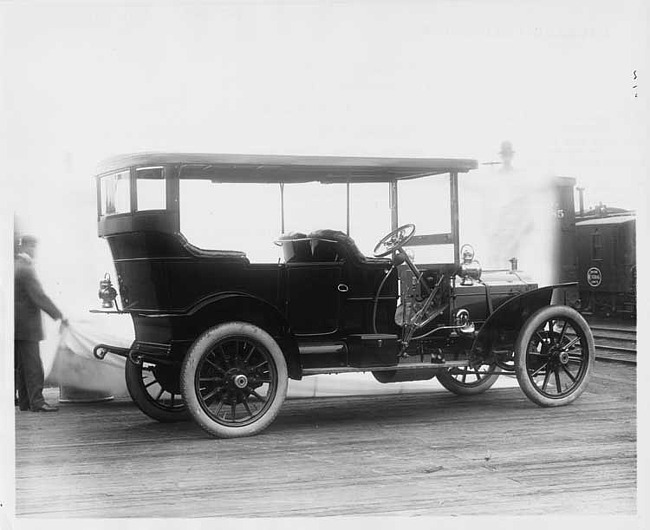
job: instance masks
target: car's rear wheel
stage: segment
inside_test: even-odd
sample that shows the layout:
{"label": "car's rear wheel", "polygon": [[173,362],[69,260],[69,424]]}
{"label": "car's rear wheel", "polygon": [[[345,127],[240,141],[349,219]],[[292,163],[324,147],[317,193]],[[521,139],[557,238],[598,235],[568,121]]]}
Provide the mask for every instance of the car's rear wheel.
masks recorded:
{"label": "car's rear wheel", "polygon": [[128,358],[125,365],[125,378],[128,391],[132,399],[142,412],[153,419],[162,422],[172,422],[185,420],[189,418],[189,413],[180,392],[179,377],[179,369],[170,366],[145,362],[136,363]]}
{"label": "car's rear wheel", "polygon": [[287,367],[282,351],[274,339],[259,327],[243,322],[230,322],[213,327],[202,334],[189,349],[183,362],[181,372],[181,389],[192,417],[205,431],[216,437],[229,438],[253,435],[268,427],[276,417],[286,396],[288,381]]}
{"label": "car's rear wheel", "polygon": [[586,388],[595,359],[595,348],[592,334],[584,318],[575,310],[566,306],[549,306],[539,310],[529,318],[521,330],[515,345],[515,368],[517,379],[524,394],[535,403],[541,406],[550,407],[565,405],[577,399]]}
{"label": "car's rear wheel", "polygon": [[460,367],[455,367],[439,372],[437,375],[438,380],[443,387],[452,392],[458,395],[475,395],[484,392],[494,385],[500,374],[501,369],[494,365],[483,365],[477,368],[468,366]]}

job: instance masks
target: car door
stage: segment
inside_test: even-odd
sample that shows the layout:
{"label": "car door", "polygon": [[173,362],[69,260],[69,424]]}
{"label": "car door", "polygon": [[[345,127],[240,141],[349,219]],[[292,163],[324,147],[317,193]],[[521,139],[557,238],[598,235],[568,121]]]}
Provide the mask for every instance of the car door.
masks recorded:
{"label": "car door", "polygon": [[287,263],[287,278],[286,299],[288,320],[295,334],[304,336],[326,334],[333,334],[338,331],[342,292],[346,288],[341,284],[342,264],[337,262],[330,263]]}

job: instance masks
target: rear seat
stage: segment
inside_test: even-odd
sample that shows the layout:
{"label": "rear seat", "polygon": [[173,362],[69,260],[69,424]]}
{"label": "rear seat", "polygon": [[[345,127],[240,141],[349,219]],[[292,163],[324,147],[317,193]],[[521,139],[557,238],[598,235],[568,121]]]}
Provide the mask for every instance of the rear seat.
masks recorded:
{"label": "rear seat", "polygon": [[282,247],[284,259],[285,263],[296,262],[304,262],[313,261],[313,257],[310,240],[306,234],[298,232],[293,232],[283,235],[274,242]]}

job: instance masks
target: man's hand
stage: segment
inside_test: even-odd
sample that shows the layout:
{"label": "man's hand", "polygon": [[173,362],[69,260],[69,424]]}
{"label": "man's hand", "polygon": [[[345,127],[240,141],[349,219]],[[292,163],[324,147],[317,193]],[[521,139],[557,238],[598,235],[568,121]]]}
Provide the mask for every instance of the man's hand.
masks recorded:
{"label": "man's hand", "polygon": [[60,325],[59,330],[61,331],[67,327],[69,326],[69,322],[67,318],[63,317],[62,317],[60,321]]}

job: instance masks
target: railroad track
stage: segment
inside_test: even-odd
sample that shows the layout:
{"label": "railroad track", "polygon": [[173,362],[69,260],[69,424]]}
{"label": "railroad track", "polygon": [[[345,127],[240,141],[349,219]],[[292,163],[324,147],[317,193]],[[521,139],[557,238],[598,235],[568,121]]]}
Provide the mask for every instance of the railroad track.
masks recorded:
{"label": "railroad track", "polygon": [[616,323],[608,324],[599,322],[589,324],[593,335],[596,349],[596,360],[604,362],[616,363],[632,365],[636,365],[636,327],[628,325],[617,325]]}
{"label": "railroad track", "polygon": [[590,324],[596,348],[596,359],[603,362],[609,362],[636,365],[636,328],[628,325],[627,326],[612,324]]}

